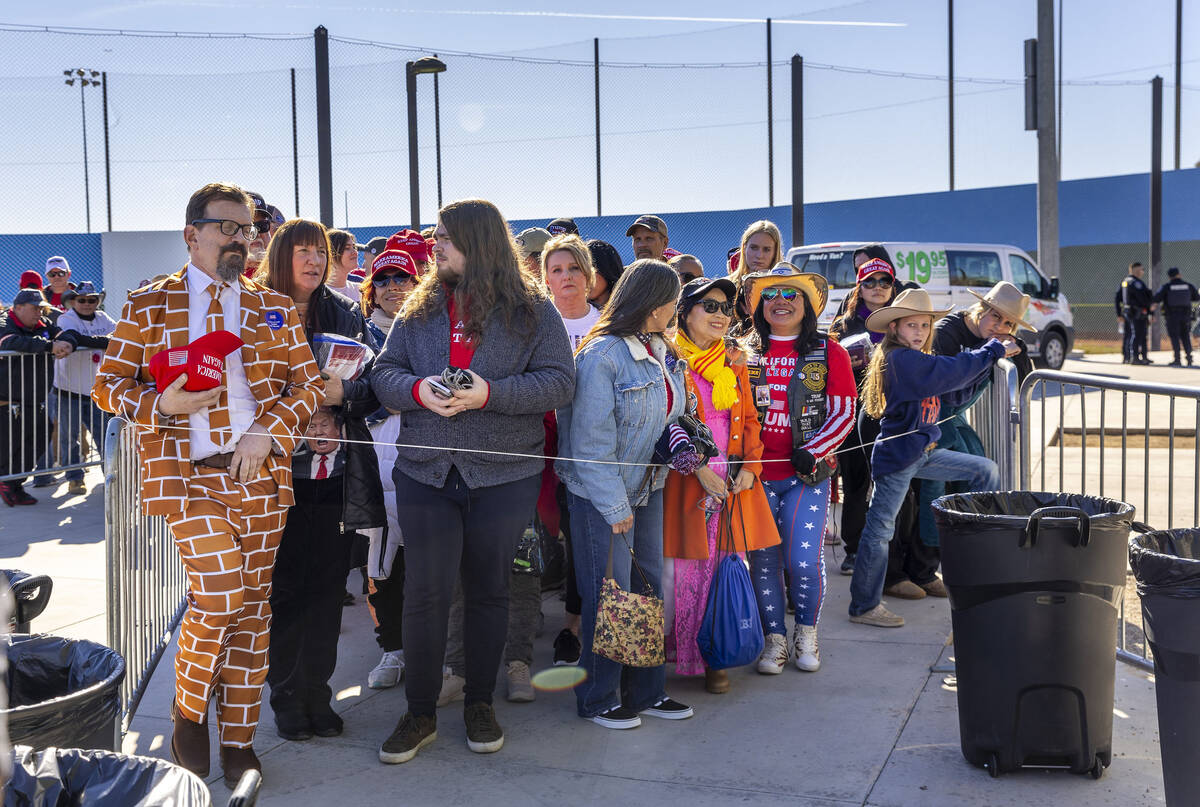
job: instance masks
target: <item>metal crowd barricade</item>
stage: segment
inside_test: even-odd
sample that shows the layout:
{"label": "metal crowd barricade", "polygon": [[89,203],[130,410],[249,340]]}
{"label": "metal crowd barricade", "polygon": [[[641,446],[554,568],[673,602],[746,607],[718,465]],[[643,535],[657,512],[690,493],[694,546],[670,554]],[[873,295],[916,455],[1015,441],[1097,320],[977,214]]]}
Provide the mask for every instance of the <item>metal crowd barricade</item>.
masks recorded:
{"label": "metal crowd barricade", "polygon": [[[92,433],[90,429],[92,406],[89,397],[58,390],[53,387],[55,360],[50,352],[28,353],[0,350],[0,482],[43,476],[100,465],[102,433]],[[72,444],[78,453],[78,462],[69,462]],[[61,431],[63,439],[57,439]]]}
{"label": "metal crowd barricade", "polygon": [[128,673],[122,687],[123,714],[120,729],[122,733],[128,729],[149,681],[185,611],[187,584],[184,570],[163,517],[142,516],[140,497],[140,463],[134,426],[120,418],[110,420],[106,442],[105,506],[107,621],[107,644],[125,657]]}
{"label": "metal crowd barricade", "polygon": [[[1038,370],[1026,378],[1021,388],[1019,419],[1021,488],[1114,497],[1137,506],[1139,520],[1158,529],[1200,525],[1200,456],[1195,447],[1200,428],[1200,388],[1046,370]],[[1120,606],[1118,657],[1145,670],[1154,669],[1142,624],[1140,603],[1130,574]]]}

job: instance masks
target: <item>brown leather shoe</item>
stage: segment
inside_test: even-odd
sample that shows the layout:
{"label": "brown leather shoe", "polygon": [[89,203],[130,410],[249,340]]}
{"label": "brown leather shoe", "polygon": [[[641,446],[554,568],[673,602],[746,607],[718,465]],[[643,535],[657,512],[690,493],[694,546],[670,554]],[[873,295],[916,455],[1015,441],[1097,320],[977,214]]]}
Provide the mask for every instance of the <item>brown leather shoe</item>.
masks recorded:
{"label": "brown leather shoe", "polygon": [[714,694],[723,694],[728,692],[731,687],[731,682],[725,670],[716,670],[705,668],[705,688],[707,692]]}
{"label": "brown leather shoe", "polygon": [[245,748],[225,746],[220,746],[220,753],[221,762],[224,772],[224,779],[226,786],[232,789],[236,787],[242,776],[248,770],[262,771],[261,764],[252,748]]}
{"label": "brown leather shoe", "polygon": [[173,731],[170,744],[171,755],[175,763],[203,778],[208,775],[210,767],[210,749],[208,725],[194,722],[181,715],[177,707],[173,701],[172,710]]}
{"label": "brown leather shoe", "polygon": [[937,577],[927,583],[921,585],[921,587],[929,596],[943,598],[948,598],[948,592],[941,578]]}
{"label": "brown leather shoe", "polygon": [[884,595],[908,600],[918,600],[926,597],[926,591],[916,584],[911,581],[906,579],[885,588]]}

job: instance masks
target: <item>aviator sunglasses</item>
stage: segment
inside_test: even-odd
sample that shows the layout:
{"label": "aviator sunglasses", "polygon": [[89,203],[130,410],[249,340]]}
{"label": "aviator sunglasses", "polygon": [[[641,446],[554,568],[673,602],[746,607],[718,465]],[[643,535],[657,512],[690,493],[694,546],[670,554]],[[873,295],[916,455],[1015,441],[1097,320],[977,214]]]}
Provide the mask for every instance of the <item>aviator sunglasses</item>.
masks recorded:
{"label": "aviator sunglasses", "polygon": [[797,289],[788,287],[783,288],[775,287],[771,287],[762,291],[761,298],[768,301],[780,298],[785,301],[791,301],[795,299],[799,293]]}

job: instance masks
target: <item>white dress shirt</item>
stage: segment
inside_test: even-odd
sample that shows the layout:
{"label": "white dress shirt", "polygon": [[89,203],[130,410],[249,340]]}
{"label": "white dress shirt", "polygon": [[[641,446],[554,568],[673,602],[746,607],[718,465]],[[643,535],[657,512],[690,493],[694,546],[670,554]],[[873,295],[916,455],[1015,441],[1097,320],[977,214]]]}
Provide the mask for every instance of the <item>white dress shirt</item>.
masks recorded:
{"label": "white dress shirt", "polygon": [[[223,445],[215,445],[211,438],[208,409],[202,410],[188,416],[192,460],[196,461],[216,454],[233,452],[241,436],[253,423],[257,404],[249,388],[239,350],[235,351],[225,358],[224,384],[226,384],[231,426],[231,439]],[[211,297],[207,287],[216,282],[190,261],[185,272],[189,298],[189,343],[206,334],[206,321]],[[219,298],[224,313],[224,329],[241,337],[240,285],[235,282],[225,288]]]}

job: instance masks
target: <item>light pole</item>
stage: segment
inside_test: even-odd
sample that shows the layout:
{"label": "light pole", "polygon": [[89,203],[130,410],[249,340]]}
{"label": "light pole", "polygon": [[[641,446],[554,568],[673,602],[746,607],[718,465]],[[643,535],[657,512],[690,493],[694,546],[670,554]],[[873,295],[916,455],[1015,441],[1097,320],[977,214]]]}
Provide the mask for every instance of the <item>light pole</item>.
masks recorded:
{"label": "light pole", "polygon": [[420,74],[445,72],[446,67],[445,63],[433,57],[425,57],[406,63],[406,84],[409,152],[410,196],[412,229],[420,231],[417,136],[416,105],[416,76]]}
{"label": "light pole", "polygon": [[88,86],[101,86],[102,82],[98,78],[102,75],[99,71],[78,68],[64,70],[65,84],[72,87],[78,81],[80,89],[83,136],[84,170],[85,200],[85,211],[87,232],[91,233],[90,218],[90,191],[88,171],[88,156],[86,106],[84,89]]}

